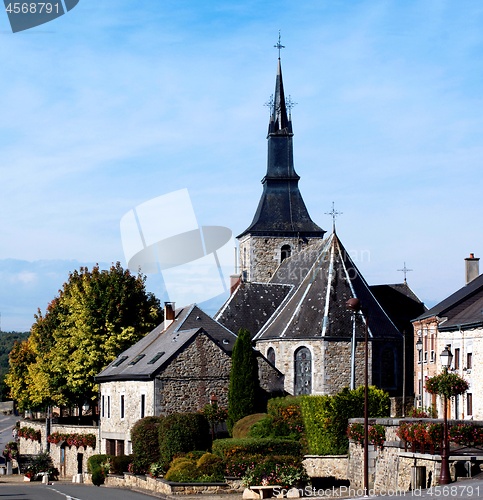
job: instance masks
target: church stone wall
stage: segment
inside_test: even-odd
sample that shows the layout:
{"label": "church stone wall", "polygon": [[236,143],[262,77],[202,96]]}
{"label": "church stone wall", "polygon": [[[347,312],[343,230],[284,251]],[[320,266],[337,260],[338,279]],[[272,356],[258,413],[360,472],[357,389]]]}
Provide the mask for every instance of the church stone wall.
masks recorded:
{"label": "church stone wall", "polygon": [[262,237],[247,235],[240,240],[240,262],[241,270],[246,281],[268,283],[281,263],[281,250],[284,245],[290,245],[292,255],[300,250],[308,244],[307,242],[301,243],[298,237]]}
{"label": "church stone wall", "polygon": [[[350,386],[351,378],[351,342],[343,341],[324,341],[320,339],[303,341],[299,340],[290,340],[285,338],[280,340],[262,341],[257,342],[257,348],[266,358],[269,347],[273,348],[275,352],[275,365],[285,376],[284,389],[290,394],[295,394],[295,381],[294,366],[295,352],[302,347],[306,347],[311,351],[312,367],[312,386],[311,395],[335,394],[345,387]],[[356,386],[364,385],[364,342],[356,345]],[[371,348],[369,344],[369,383],[371,383]]]}

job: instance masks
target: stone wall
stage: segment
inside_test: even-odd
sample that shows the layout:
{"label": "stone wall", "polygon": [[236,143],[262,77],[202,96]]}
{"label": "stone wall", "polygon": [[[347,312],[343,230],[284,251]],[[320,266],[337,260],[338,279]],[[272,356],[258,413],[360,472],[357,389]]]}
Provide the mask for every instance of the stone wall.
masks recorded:
{"label": "stone wall", "polygon": [[336,455],[316,456],[306,455],[304,458],[303,463],[308,476],[312,478],[333,478],[339,480],[347,480],[348,476],[348,455]]}
{"label": "stone wall", "polygon": [[[144,401],[144,416],[149,416],[154,415],[154,386],[153,381],[113,381],[101,383],[101,392],[100,409],[101,413],[100,426],[102,431],[101,440],[100,453],[106,453],[106,439],[119,440],[124,442],[124,449],[127,455],[130,453],[130,431],[135,422],[140,419],[142,414],[141,407],[142,401]],[[123,397],[124,403],[124,417],[121,417],[121,396]]]}
{"label": "stone wall", "polygon": [[99,453],[98,444],[98,427],[52,424],[50,432],[52,433],[56,432],[64,434],[96,434],[96,447],[80,447],[70,446],[65,442],[61,442],[57,444],[47,442],[46,426],[45,422],[21,421],[20,427],[30,427],[41,432],[41,442],[33,441],[23,438],[19,438],[19,449],[21,455],[35,455],[48,451],[52,458],[53,464],[59,471],[62,476],[71,476],[78,473],[79,469],[83,472],[87,472],[87,461],[90,456]]}
{"label": "stone wall", "polygon": [[156,381],[158,388],[157,398],[159,406],[159,414],[169,414],[177,412],[197,412],[210,402],[210,398],[213,393],[217,397],[219,406],[227,407],[228,402],[228,393],[229,377],[231,366],[231,360],[230,356],[205,335],[201,333],[159,374]]}
{"label": "stone wall", "polygon": [[[267,237],[246,235],[241,239],[239,244],[240,250],[240,265],[244,280],[255,282],[267,283],[271,279],[281,262],[281,248],[285,245],[289,245],[291,249],[291,254],[293,255],[316,239],[300,241],[297,237],[290,238],[284,237]],[[297,270],[304,277],[310,269],[312,263],[305,269],[301,268]]]}
{"label": "stone wall", "polygon": [[[335,394],[345,387],[350,386],[351,376],[351,342],[343,341],[324,341],[319,338],[315,340],[296,341],[287,339],[264,341],[258,341],[256,346],[266,357],[269,347],[273,348],[275,352],[275,367],[285,374],[284,389],[290,394],[294,394],[294,357],[296,350],[302,347],[306,347],[311,351],[312,365],[312,383],[311,394],[318,395]],[[358,342],[356,349],[356,386],[362,385],[364,381],[364,342]],[[371,383],[371,362],[372,346],[369,344],[369,383]]]}
{"label": "stone wall", "polygon": [[[378,492],[399,491],[407,491],[412,489],[411,478],[413,467],[424,467],[426,471],[426,487],[437,485],[440,472],[441,458],[439,454],[435,455],[428,453],[417,453],[405,451],[403,445],[396,434],[400,422],[411,419],[370,419],[370,425],[375,423],[384,425],[386,429],[386,440],[382,449],[375,449],[373,445],[369,445],[369,488]],[[352,488],[359,489],[363,487],[363,447],[350,441],[349,452],[348,477]],[[456,479],[455,464],[460,461],[465,461],[465,458],[450,454],[450,469],[454,480]],[[483,455],[474,462],[483,464]],[[349,422],[356,422],[363,423],[363,419],[353,419]]]}
{"label": "stone wall", "polygon": [[[240,485],[235,483],[217,484],[203,484],[199,483],[185,484],[178,484],[170,483],[161,479],[152,478],[148,476],[138,476],[126,473],[122,476],[107,475],[105,484],[110,487],[123,488],[146,491],[163,495],[212,495],[232,493],[239,491]],[[91,482],[88,475],[85,482]]]}

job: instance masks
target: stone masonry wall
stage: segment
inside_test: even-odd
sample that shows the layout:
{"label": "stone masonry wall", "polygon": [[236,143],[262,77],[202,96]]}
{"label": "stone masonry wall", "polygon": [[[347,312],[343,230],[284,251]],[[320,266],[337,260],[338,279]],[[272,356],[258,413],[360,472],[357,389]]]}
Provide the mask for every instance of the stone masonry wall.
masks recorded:
{"label": "stone masonry wall", "polygon": [[[335,394],[345,387],[350,386],[351,374],[351,343],[344,341],[337,342],[331,341],[324,341],[319,338],[315,340],[299,341],[285,339],[257,342],[257,347],[266,357],[269,347],[273,348],[275,352],[275,365],[285,376],[284,388],[290,394],[294,394],[294,352],[301,347],[306,347],[310,349],[312,360],[312,395]],[[362,385],[364,381],[364,343],[358,343],[356,347],[356,386]],[[371,383],[371,348],[369,344],[369,383]]]}
{"label": "stone masonry wall", "polygon": [[36,455],[48,451],[52,458],[53,464],[59,471],[62,476],[71,476],[78,473],[80,467],[83,473],[87,471],[87,461],[90,456],[99,453],[98,446],[98,427],[89,427],[70,425],[64,425],[52,424],[51,429],[51,433],[57,432],[64,434],[96,434],[96,448],[70,446],[66,443],[53,444],[47,442],[46,427],[45,422],[21,421],[20,427],[31,427],[41,432],[41,442],[33,441],[23,438],[19,438],[19,447],[21,455]]}
{"label": "stone masonry wall", "polygon": [[[102,431],[100,453],[106,453],[106,439],[123,440],[126,454],[130,454],[130,431],[135,422],[141,418],[141,399],[144,395],[145,408],[144,409],[144,416],[150,416],[154,415],[154,386],[153,381],[113,381],[109,382],[105,382],[100,385],[101,398],[100,402],[101,418],[100,422]],[[121,396],[123,396],[124,404],[124,417],[121,417]]]}
{"label": "stone masonry wall", "polygon": [[228,402],[227,396],[228,392],[229,375],[231,367],[231,357],[217,346],[205,335],[198,335],[194,342],[190,343],[157,378],[159,409],[161,414],[168,414],[176,412],[194,412],[199,410],[209,403],[212,393],[218,398],[218,405],[226,407]]}
{"label": "stone masonry wall", "polygon": [[[437,485],[440,472],[441,458],[439,454],[433,455],[429,453],[417,453],[404,450],[403,445],[396,434],[399,424],[405,419],[370,419],[369,424],[375,423],[384,425],[386,429],[386,440],[382,449],[375,449],[373,445],[369,445],[369,487],[377,492],[386,494],[390,491],[407,491],[413,488],[411,474],[414,467],[424,467],[426,471],[426,487]],[[349,452],[348,479],[352,488],[359,489],[363,487],[363,447],[350,441]],[[454,463],[459,457],[450,455],[450,469],[454,481],[455,477],[455,468]],[[349,422],[356,422],[363,423],[363,419],[353,419]],[[476,462],[483,463],[483,456]]]}
{"label": "stone masonry wall", "polygon": [[309,240],[302,242],[296,237],[291,238],[283,237],[273,237],[253,236],[247,235],[240,240],[240,265],[242,273],[247,281],[264,283],[269,282],[281,262],[281,248],[285,245],[289,245],[291,249],[292,255],[309,244]]}

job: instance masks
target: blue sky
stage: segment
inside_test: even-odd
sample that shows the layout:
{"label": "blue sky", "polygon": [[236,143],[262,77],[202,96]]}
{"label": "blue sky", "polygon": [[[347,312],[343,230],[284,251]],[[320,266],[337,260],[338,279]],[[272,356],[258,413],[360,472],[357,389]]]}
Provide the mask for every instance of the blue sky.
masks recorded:
{"label": "blue sky", "polygon": [[[188,188],[199,224],[227,226],[237,235],[250,224],[257,205],[266,164],[267,102],[274,89],[277,53],[273,46],[282,30],[282,65],[286,92],[297,104],[293,109],[295,168],[301,177],[300,188],[313,220],[326,229],[331,229],[331,203],[343,214],[337,220],[337,233],[370,284],[401,282],[404,262],[413,271],[408,274],[409,286],[430,306],[464,285],[464,259],[471,252],[483,257],[483,236],[480,225],[483,208],[481,163],[483,159],[483,7],[481,0],[439,1],[283,1],[169,1],[81,0],[71,12],[42,26],[12,35],[6,13],[0,13],[0,180],[0,309],[2,330],[28,330],[38,307],[43,311],[74,268],[98,262],[105,266],[119,260],[125,265],[119,227],[122,215],[145,201],[179,189]],[[162,298],[156,279],[147,286]],[[176,214],[165,213],[165,221],[176,220]]]}

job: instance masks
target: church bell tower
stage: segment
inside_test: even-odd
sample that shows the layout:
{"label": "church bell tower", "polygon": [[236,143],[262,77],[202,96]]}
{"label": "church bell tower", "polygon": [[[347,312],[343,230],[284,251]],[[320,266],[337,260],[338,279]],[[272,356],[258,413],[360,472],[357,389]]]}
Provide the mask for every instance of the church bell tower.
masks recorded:
{"label": "church bell tower", "polygon": [[252,222],[249,227],[238,236],[240,251],[240,265],[243,280],[255,282],[268,282],[281,262],[292,254],[299,251],[313,239],[322,239],[326,232],[312,221],[306,207],[298,187],[299,176],[295,173],[293,158],[293,135],[291,113],[287,111],[287,104],[285,99],[280,56],[281,43],[274,46],[279,49],[278,67],[276,79],[275,91],[271,104],[271,113],[268,130],[268,149],[267,172],[262,180],[263,192]]}

